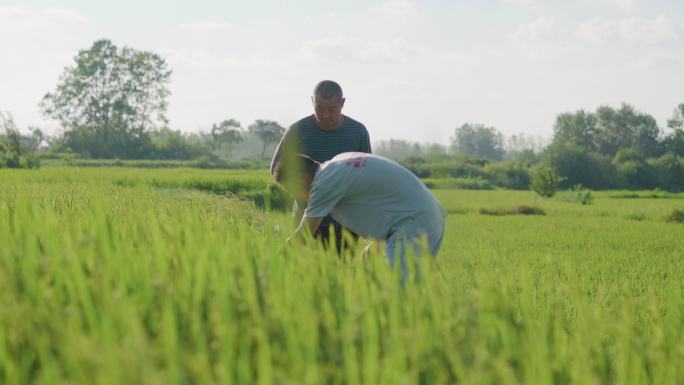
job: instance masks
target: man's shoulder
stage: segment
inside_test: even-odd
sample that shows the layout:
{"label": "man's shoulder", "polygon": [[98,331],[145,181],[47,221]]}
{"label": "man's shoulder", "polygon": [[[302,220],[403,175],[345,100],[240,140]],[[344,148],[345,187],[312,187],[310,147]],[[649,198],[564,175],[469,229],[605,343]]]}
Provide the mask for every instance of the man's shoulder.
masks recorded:
{"label": "man's shoulder", "polygon": [[315,127],[315,121],[313,115],[309,115],[309,116],[304,117],[290,125],[289,129],[293,129],[298,130],[305,129],[313,127]]}
{"label": "man's shoulder", "polygon": [[367,130],[364,124],[346,115],[342,115],[344,116],[344,125],[352,129],[367,132]]}

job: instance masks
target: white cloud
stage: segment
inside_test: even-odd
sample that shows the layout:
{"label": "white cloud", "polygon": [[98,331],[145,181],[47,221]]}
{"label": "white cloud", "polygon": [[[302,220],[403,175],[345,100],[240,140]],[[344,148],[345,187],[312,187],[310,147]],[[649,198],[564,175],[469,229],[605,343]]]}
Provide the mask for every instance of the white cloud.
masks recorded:
{"label": "white cloud", "polygon": [[624,11],[628,11],[632,12],[638,10],[642,0],[500,0],[504,3],[516,4],[529,7],[536,9],[539,9],[545,6],[573,5],[590,6],[588,7],[606,5],[618,8]]}
{"label": "white cloud", "polygon": [[651,20],[647,19],[631,18],[624,19],[619,23],[620,35],[625,42],[649,45],[675,41],[680,38],[678,28],[669,16],[661,15]]}
{"label": "white cloud", "polygon": [[669,16],[662,15],[652,19],[642,19],[635,17],[625,18],[620,20],[616,20],[596,18],[580,24],[573,36],[577,39],[595,45],[607,44],[619,42],[630,44],[647,45],[655,45],[672,42],[678,40],[680,36],[679,28],[675,25]]}
{"label": "white cloud", "polygon": [[56,8],[48,8],[42,12],[45,16],[53,20],[62,22],[67,23],[85,23],[89,22],[89,19],[83,15],[75,11]]}
{"label": "white cloud", "polygon": [[650,72],[657,71],[661,72],[671,70],[678,73],[684,66],[684,49],[673,50],[668,48],[657,48],[641,56],[628,63],[627,69],[633,72]]}
{"label": "white cloud", "polygon": [[551,17],[541,17],[529,23],[519,25],[514,32],[510,36],[513,41],[520,42],[526,42],[543,40],[553,37],[555,22]]}
{"label": "white cloud", "polygon": [[417,13],[415,6],[413,2],[408,0],[391,0],[373,8],[374,12],[386,18],[391,19],[409,19],[415,17]]}
{"label": "white cloud", "polygon": [[219,32],[227,30],[231,27],[230,23],[224,21],[208,20],[203,20],[194,22],[184,23],[179,26],[180,29],[186,31],[200,32],[204,33],[211,32]]}
{"label": "white cloud", "polygon": [[615,6],[623,10],[628,11],[633,11],[637,10],[640,4],[641,0],[605,0],[603,1],[607,3]]}
{"label": "white cloud", "polygon": [[330,64],[341,63],[366,62],[401,62],[420,54],[425,51],[420,47],[416,46],[405,40],[400,38],[391,40],[378,40],[374,41],[354,38],[324,38],[316,40],[305,42],[301,47],[298,55],[301,60],[309,64],[324,63]]}
{"label": "white cloud", "polygon": [[71,10],[56,8],[49,8],[38,10],[23,6],[0,6],[0,27],[7,27],[11,28],[16,27],[26,29],[30,29],[47,28],[72,24],[81,24],[86,23],[90,20],[80,13]]}
{"label": "white cloud", "polygon": [[574,34],[575,39],[591,44],[596,45],[605,44],[616,40],[618,36],[617,22],[613,20],[604,20],[600,18],[595,18],[580,24]]}

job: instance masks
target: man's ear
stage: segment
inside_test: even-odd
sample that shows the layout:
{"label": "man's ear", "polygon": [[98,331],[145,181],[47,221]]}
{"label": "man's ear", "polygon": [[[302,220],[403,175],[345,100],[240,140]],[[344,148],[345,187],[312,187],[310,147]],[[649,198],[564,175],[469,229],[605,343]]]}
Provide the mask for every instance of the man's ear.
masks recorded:
{"label": "man's ear", "polygon": [[342,97],[340,100],[340,108],[344,107],[344,106],[346,99],[347,98]]}

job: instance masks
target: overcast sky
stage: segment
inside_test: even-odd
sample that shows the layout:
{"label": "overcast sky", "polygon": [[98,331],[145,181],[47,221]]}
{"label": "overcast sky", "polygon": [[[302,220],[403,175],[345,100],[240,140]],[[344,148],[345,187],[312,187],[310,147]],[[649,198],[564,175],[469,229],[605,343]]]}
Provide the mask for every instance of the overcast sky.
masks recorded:
{"label": "overcast sky", "polygon": [[12,113],[21,129],[34,124],[55,133],[59,125],[40,116],[37,104],[45,93],[54,89],[65,66],[70,65],[77,52],[101,38],[110,38],[116,45],[154,51],[166,59],[173,70],[168,115],[172,128],[187,131],[206,129],[214,122],[233,117],[246,127],[255,119],[273,119],[285,126],[312,112],[309,96],[315,83],[323,79],[337,80],[348,98],[344,113],[366,124],[373,140],[395,138],[446,143],[456,127],[467,121],[494,126],[506,134],[523,133],[550,136],[555,116],[561,112],[595,108],[603,104],[618,106],[623,101],[655,116],[662,128],[677,104],[684,103],[684,0],[396,0],[216,1],[66,0],[56,1],[0,0],[0,110]]}

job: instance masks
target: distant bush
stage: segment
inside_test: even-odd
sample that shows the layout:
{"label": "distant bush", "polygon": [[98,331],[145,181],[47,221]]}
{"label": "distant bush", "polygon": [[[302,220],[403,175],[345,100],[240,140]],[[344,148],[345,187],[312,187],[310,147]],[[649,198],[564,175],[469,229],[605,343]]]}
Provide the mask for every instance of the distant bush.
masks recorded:
{"label": "distant bush", "polygon": [[432,176],[432,172],[430,163],[425,159],[421,157],[410,157],[399,163],[420,178],[427,178]]}
{"label": "distant bush", "polygon": [[564,179],[558,183],[560,188],[570,188],[575,185],[580,184],[591,189],[605,189],[617,187],[621,185],[616,168],[608,158],[599,154],[590,152],[582,148],[570,145],[555,144],[548,147],[544,155],[545,162],[551,166],[557,175]]}
{"label": "distant bush", "polygon": [[226,161],[213,157],[202,157],[193,161],[181,160],[131,160],[109,159],[87,159],[75,158],[68,154],[59,159],[55,159],[52,157],[45,159],[45,163],[49,166],[97,167],[120,167],[143,168],[173,168],[182,167],[208,169],[254,169],[263,168],[265,164],[260,161],[247,159]]}
{"label": "distant bush", "polygon": [[562,195],[561,200],[568,202],[575,203],[579,203],[583,205],[590,205],[593,201],[593,196],[590,190],[586,189],[580,184],[578,184],[569,191]]}
{"label": "distant bush", "polygon": [[684,223],[684,209],[674,209],[667,215],[666,219],[668,222],[679,223]]}
{"label": "distant bush", "polygon": [[482,208],[478,211],[482,215],[498,216],[513,215],[538,215],[542,216],[546,214],[544,210],[540,208],[532,206],[525,205],[521,205],[511,208],[498,208],[492,209]]}
{"label": "distant bush", "polygon": [[616,168],[619,179],[620,185],[630,189],[652,189],[658,186],[657,174],[655,169],[651,164],[647,163],[637,150],[629,148],[625,148],[618,151],[612,161],[612,163]]}
{"label": "distant bush", "polygon": [[494,186],[486,180],[479,178],[435,178],[433,179],[425,179],[424,182],[427,187],[433,189],[455,189],[478,190],[493,190]]}
{"label": "distant bush", "polygon": [[40,160],[35,154],[31,153],[25,153],[21,155],[10,149],[3,151],[0,148],[0,168],[17,168],[34,169],[40,167]]}
{"label": "distant bush", "polygon": [[509,189],[522,190],[529,189],[531,181],[529,169],[525,164],[514,162],[500,162],[487,164],[484,168],[487,178],[493,185]]}
{"label": "distant bush", "polygon": [[659,158],[649,159],[648,163],[652,168],[654,176],[657,186],[669,191],[684,191],[684,158],[669,153]]}
{"label": "distant bush", "polygon": [[555,195],[557,186],[563,179],[562,177],[558,176],[552,167],[547,164],[539,164],[532,170],[532,190],[543,197],[551,197]]}

